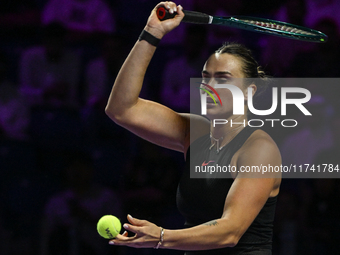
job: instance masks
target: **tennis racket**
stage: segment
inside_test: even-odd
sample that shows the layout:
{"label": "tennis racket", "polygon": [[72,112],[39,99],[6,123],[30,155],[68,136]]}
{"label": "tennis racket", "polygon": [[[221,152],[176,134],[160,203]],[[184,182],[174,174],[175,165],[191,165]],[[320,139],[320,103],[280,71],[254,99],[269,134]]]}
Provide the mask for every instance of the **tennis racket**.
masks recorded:
{"label": "tennis racket", "polygon": [[[187,23],[204,24],[211,24],[222,25],[242,29],[261,33],[265,34],[278,36],[302,41],[307,41],[312,42],[323,43],[327,41],[328,37],[323,33],[319,31],[308,28],[274,20],[252,17],[243,16],[225,17],[212,16],[204,13],[183,10],[185,15],[182,21]],[[157,9],[157,14],[158,17],[161,21],[172,18],[178,13],[171,14],[165,7],[162,6]]]}

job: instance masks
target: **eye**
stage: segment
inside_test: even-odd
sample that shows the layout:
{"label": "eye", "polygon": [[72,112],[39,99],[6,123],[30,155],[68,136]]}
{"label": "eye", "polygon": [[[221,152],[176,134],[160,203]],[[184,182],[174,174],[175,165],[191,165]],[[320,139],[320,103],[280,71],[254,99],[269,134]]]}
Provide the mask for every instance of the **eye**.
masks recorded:
{"label": "eye", "polygon": [[211,78],[207,77],[203,77],[202,79],[202,83],[207,84],[209,83]]}
{"label": "eye", "polygon": [[231,80],[230,79],[225,77],[221,77],[223,78],[216,78],[217,85],[218,84],[224,84],[229,83],[227,82]]}

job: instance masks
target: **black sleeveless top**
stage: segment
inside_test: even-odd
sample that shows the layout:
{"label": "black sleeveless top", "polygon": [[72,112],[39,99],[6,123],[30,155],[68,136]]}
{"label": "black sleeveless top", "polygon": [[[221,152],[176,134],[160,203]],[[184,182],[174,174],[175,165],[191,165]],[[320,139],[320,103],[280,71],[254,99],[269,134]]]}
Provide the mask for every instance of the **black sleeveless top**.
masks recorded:
{"label": "black sleeveless top", "polygon": [[[210,151],[211,141],[209,134],[194,141],[190,146],[187,153],[186,167],[178,186],[177,195],[177,205],[179,210],[186,220],[185,227],[191,227],[205,223],[212,220],[221,218],[224,208],[226,197],[230,188],[233,183],[233,179],[229,173],[218,173],[219,175],[207,173],[202,173],[202,178],[190,178],[190,171],[195,171],[195,166],[210,165],[229,166],[233,156],[242,146],[249,137],[256,129],[247,126],[230,142],[218,154],[214,146]],[[198,254],[271,254],[271,248],[274,216],[277,197],[273,197],[268,199],[264,206],[248,229],[241,238],[236,246],[219,249],[199,251],[194,251],[186,252],[185,255]],[[223,174],[222,178],[217,178]]]}

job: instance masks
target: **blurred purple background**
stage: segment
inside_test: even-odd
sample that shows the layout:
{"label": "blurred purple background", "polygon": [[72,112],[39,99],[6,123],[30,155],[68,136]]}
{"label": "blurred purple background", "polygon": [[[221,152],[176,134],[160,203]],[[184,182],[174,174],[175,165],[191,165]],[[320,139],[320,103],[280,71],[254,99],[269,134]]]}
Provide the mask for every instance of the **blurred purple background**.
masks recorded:
{"label": "blurred purple background", "polygon": [[[127,213],[150,220],[166,228],[182,228],[183,220],[177,211],[175,201],[177,184],[184,162],[181,154],[160,148],[143,141],[111,122],[103,112],[113,83],[121,65],[145,25],[148,15],[157,2],[153,0],[1,0],[0,5],[0,212],[0,254],[70,254],[74,255],[111,254],[182,254],[182,252],[150,249],[145,250],[111,247],[96,232],[96,222],[103,214],[115,214],[124,221]],[[322,44],[307,43],[217,26],[197,26],[182,24],[162,40],[149,67],[141,96],[164,104],[178,111],[189,111],[189,77],[199,77],[207,56],[227,41],[243,43],[251,49],[265,71],[275,77],[339,77],[340,71],[339,35],[340,31],[340,2],[333,0],[225,0],[221,1],[184,0],[176,2],[186,9],[224,16],[233,15],[245,15],[276,19],[321,30],[329,36],[329,42]],[[274,230],[273,254],[281,255],[308,254],[339,254],[340,223],[339,196],[339,179],[285,179],[282,184]],[[314,118],[303,122],[298,129],[269,131],[282,150],[283,160],[288,164],[292,158],[307,158],[311,162],[340,164],[340,104],[337,98],[340,88],[319,87],[310,88],[315,100],[311,102]]]}

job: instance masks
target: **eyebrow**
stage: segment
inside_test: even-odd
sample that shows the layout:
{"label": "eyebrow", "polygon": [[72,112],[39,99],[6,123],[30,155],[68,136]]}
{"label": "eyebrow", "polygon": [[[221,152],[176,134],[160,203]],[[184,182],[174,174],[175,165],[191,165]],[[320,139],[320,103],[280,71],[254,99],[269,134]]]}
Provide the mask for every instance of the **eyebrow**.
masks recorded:
{"label": "eyebrow", "polygon": [[[233,76],[230,72],[226,71],[217,71],[219,72],[215,72],[215,75],[219,76],[220,75],[228,75]],[[208,71],[204,70],[203,69],[202,74],[206,74],[209,75],[210,73]]]}

